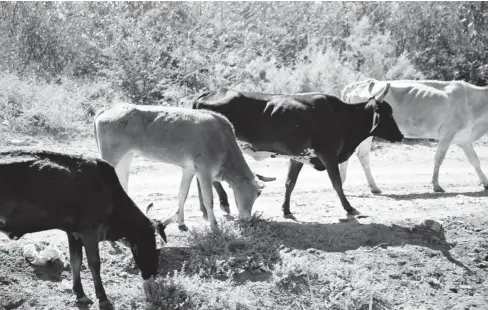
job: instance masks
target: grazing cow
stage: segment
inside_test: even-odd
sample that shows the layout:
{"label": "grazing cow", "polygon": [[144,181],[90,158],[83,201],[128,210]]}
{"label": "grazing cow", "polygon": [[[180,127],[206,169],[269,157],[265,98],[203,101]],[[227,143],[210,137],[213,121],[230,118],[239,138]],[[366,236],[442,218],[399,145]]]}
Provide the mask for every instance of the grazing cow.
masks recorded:
{"label": "grazing cow", "polygon": [[[293,218],[290,208],[290,197],[295,185],[299,173],[304,163],[308,164],[320,171],[326,170],[344,208],[351,217],[360,213],[350,205],[343,192],[339,171],[338,164],[348,159],[360,143],[369,136],[378,136],[391,141],[401,141],[403,137],[392,116],[392,109],[383,99],[388,92],[389,84],[385,84],[378,92],[370,94],[368,100],[356,105],[349,105],[334,96],[318,93],[309,93],[286,95],[239,92],[223,88],[200,95],[193,104],[193,109],[206,109],[218,112],[226,116],[233,125],[242,150],[259,160],[269,157],[284,156],[290,158],[283,209],[285,218]],[[219,185],[216,189],[220,197],[225,193]]]}
{"label": "grazing cow", "polygon": [[[394,117],[400,129],[407,138],[439,139],[436,153],[432,180],[434,192],[445,192],[439,184],[439,170],[451,142],[462,148],[477,174],[485,189],[488,189],[488,180],[481,169],[480,161],[473,147],[473,143],[488,131],[488,87],[475,86],[462,81],[408,80],[400,80],[396,81],[389,81],[391,88],[385,99],[392,105]],[[360,102],[367,98],[369,90],[383,83],[373,79],[369,79],[364,81],[347,85],[342,92],[342,99],[347,102],[352,103]],[[381,193],[374,180],[370,168],[369,154],[371,147],[372,139],[368,138],[358,146],[357,154],[365,173],[370,188],[373,193]],[[344,182],[347,169],[347,161],[341,167],[341,175]]]}
{"label": "grazing cow", "polygon": [[18,151],[0,152],[0,231],[6,233],[10,239],[16,240],[26,234],[59,228],[67,233],[69,244],[70,259],[73,276],[73,289],[78,303],[86,305],[94,303],[85,295],[81,281],[80,274],[84,245],[88,263],[94,282],[96,294],[101,309],[113,309],[112,305],[105,293],[100,274],[100,259],[98,242],[102,240],[116,241],[123,238],[130,245],[135,261],[144,280],[157,275],[159,251],[156,247],[155,228],[165,240],[163,223],[149,220],[139,209],[123,190],[112,166],[103,160],[92,158],[42,151]]}
{"label": "grazing cow", "polygon": [[138,106],[130,104],[123,104],[100,112],[96,116],[94,120],[95,133],[102,158],[106,160],[114,166],[125,190],[128,191],[128,181],[130,164],[134,153],[165,163],[176,165],[182,168],[182,177],[179,190],[179,207],[175,215],[164,222],[165,226],[177,219],[180,230],[187,230],[184,220],[184,206],[192,180],[195,174],[203,190],[203,201],[210,225],[213,229],[217,229],[217,224],[213,211],[212,181],[221,180],[228,182],[234,192],[240,219],[249,219],[254,202],[261,192],[263,187],[249,168],[236,141],[232,126],[226,118],[219,114],[208,111],[196,111],[189,109],[172,107],[152,106]]}

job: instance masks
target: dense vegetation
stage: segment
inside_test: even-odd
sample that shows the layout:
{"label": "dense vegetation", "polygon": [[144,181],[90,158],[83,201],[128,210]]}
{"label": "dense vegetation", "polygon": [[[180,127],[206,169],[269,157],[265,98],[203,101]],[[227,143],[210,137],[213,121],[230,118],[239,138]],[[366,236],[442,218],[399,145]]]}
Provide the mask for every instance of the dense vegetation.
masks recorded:
{"label": "dense vegetation", "polygon": [[[184,105],[201,91],[225,85],[235,88],[275,92],[320,91],[338,95],[343,87],[350,82],[370,77],[381,79],[424,78],[445,80],[460,79],[483,86],[488,79],[488,5],[484,2],[193,2],[1,2],[0,7],[0,104],[4,120],[19,119],[12,126],[16,129],[36,131],[40,128],[61,132],[77,128],[88,121],[98,107],[119,99],[141,104],[161,104]],[[62,109],[66,115],[51,115]]]}

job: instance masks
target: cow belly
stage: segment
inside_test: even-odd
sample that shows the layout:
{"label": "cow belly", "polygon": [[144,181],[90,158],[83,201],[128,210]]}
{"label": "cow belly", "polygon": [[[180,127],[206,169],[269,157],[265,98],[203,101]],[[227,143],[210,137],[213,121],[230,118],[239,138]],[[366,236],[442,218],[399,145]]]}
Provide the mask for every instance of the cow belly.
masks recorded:
{"label": "cow belly", "polygon": [[56,216],[49,216],[48,212],[45,207],[38,205],[33,205],[27,202],[15,201],[11,201],[9,202],[4,202],[0,207],[0,231],[6,234],[9,238],[16,239],[27,233],[33,233],[45,230],[60,228],[73,223],[72,218],[60,219],[58,212]]}
{"label": "cow belly", "polygon": [[411,118],[398,121],[399,130],[404,134],[405,138],[414,138],[435,139],[439,139],[439,129],[441,125],[439,121],[435,119],[431,119],[423,117],[411,117]]}
{"label": "cow belly", "polygon": [[292,159],[301,163],[309,165],[317,169],[317,160],[315,152],[311,149],[304,150],[301,154],[297,155],[289,155],[281,154],[277,152],[265,151],[258,150],[250,144],[242,141],[238,141],[239,146],[244,154],[251,156],[254,160],[259,161],[269,158],[281,158]]}

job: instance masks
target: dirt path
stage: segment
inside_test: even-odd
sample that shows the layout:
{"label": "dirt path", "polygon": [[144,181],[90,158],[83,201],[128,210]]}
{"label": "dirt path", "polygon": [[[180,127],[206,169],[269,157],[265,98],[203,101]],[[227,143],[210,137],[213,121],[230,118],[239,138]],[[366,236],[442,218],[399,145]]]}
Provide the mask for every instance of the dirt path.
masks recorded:
{"label": "dirt path", "polygon": [[[410,145],[376,144],[371,160],[373,174],[383,194],[371,195],[363,173],[355,154],[350,163],[344,191],[352,205],[369,217],[354,222],[339,223],[338,219],[345,215],[326,173],[314,171],[310,166],[303,169],[293,194],[291,208],[298,222],[282,219],[281,205],[283,201],[287,162],[279,159],[257,162],[247,158],[252,169],[260,174],[277,177],[277,181],[269,183],[253,210],[261,213],[273,232],[277,234],[284,249],[281,259],[282,263],[291,262],[297,257],[317,266],[316,273],[319,268],[354,266],[355,270],[368,269],[370,284],[375,288],[374,303],[378,309],[488,309],[487,261],[488,257],[488,192],[483,191],[472,168],[459,148],[452,146],[441,169],[440,181],[447,193],[441,194],[433,193],[430,183],[436,144]],[[66,236],[57,230],[28,235],[15,243],[0,234],[0,303],[7,309],[65,309],[74,307],[74,298],[71,294],[71,274],[69,268],[49,271],[56,276],[45,278],[45,273],[34,268],[22,259],[21,246],[30,242],[55,242],[67,254]],[[129,193],[140,207],[155,202],[155,216],[166,218],[176,211],[180,169],[135,157],[131,171]],[[121,309],[141,309],[145,307],[142,285],[139,275],[133,274],[130,267],[122,261],[128,255],[114,252],[109,245],[101,242],[103,277],[109,295]],[[268,279],[241,287],[250,297],[250,309],[293,309],[295,303],[306,309],[335,309],[331,304],[310,302],[309,293],[292,293]],[[167,228],[168,241],[165,254],[185,259],[179,251],[187,246],[188,233],[179,232],[175,224]],[[59,150],[61,145],[63,150],[97,156],[95,142],[88,139],[65,145],[55,141],[43,142],[42,148]],[[199,210],[195,181],[186,205],[186,221],[190,229],[206,227]],[[444,221],[445,234],[435,234],[422,230],[418,224],[425,219]],[[488,174],[488,147],[483,141],[474,146]],[[86,269],[82,276],[86,292],[93,296],[91,277]],[[308,283],[312,290],[326,287],[318,275]],[[344,280],[351,285],[357,284],[361,277],[359,272]],[[232,193],[224,184],[229,196],[232,214],[237,214]],[[215,207],[217,218],[223,218],[217,204],[218,200],[215,194]],[[344,305],[336,309],[353,309],[353,305]],[[163,258],[168,265],[172,262]]]}

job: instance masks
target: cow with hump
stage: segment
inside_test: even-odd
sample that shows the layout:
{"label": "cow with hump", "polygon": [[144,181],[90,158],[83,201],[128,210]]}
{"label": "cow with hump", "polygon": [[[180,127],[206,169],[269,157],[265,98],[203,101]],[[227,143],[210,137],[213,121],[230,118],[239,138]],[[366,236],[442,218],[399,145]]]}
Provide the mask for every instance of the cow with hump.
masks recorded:
{"label": "cow with hump", "polygon": [[[480,161],[473,147],[473,142],[477,140],[488,131],[488,87],[475,86],[463,81],[408,80],[388,81],[392,87],[384,99],[392,105],[394,117],[401,131],[409,138],[437,139],[439,141],[435,155],[432,182],[434,192],[445,192],[439,183],[439,170],[451,142],[462,148],[484,188],[488,190],[488,180],[481,169]],[[343,89],[341,96],[343,100],[352,104],[363,101],[367,98],[370,89],[386,82],[369,79],[364,81],[350,84]],[[369,157],[372,139],[368,138],[357,148],[357,155],[362,165],[370,188],[373,193],[380,193],[381,191],[376,184],[371,173]],[[347,169],[347,160],[341,167],[341,175],[344,182]]]}
{"label": "cow with hump", "polygon": [[82,262],[82,247],[84,246],[89,268],[92,274],[96,294],[101,309],[112,309],[113,305],[106,296],[100,274],[101,263],[98,243],[103,240],[114,241],[122,239],[129,244],[136,263],[144,280],[157,275],[158,271],[159,250],[156,246],[156,230],[166,240],[163,223],[148,219],[124,191],[112,166],[100,159],[43,151],[33,151],[17,150],[0,153],[0,231],[4,232],[11,239],[16,240],[27,234],[53,229],[63,230],[67,233],[73,278],[73,289],[78,303],[88,305],[94,303],[85,294],[81,282],[80,273]]}
{"label": "cow with hump", "polygon": [[[367,99],[355,105],[346,104],[337,97],[321,93],[302,93],[292,95],[240,92],[224,88],[202,94],[194,101],[193,108],[211,110],[225,115],[233,125],[242,150],[258,160],[270,157],[285,157],[290,158],[283,211],[286,218],[294,218],[290,210],[290,197],[303,164],[307,164],[320,171],[326,170],[345,210],[350,217],[361,214],[350,205],[344,194],[338,165],[347,160],[362,141],[371,136],[377,136],[393,142],[398,142],[404,139],[392,115],[392,107],[383,99],[389,90],[390,84],[384,83],[381,87],[371,93]],[[215,187],[222,201],[227,204],[225,193],[221,185]]]}
{"label": "cow with hump", "polygon": [[129,169],[134,154],[139,154],[147,158],[181,167],[182,173],[178,196],[179,204],[176,214],[164,221],[165,226],[172,222],[177,221],[180,230],[186,231],[187,227],[184,221],[184,206],[194,175],[203,191],[201,202],[205,207],[204,212],[212,229],[219,230],[213,211],[212,181],[227,181],[234,192],[240,220],[250,219],[253,205],[264,186],[249,168],[236,141],[232,126],[226,118],[219,114],[208,111],[197,111],[185,108],[156,106],[140,106],[129,104],[121,104],[98,112],[94,119],[95,134],[102,157],[114,166],[124,189],[128,191]]}

